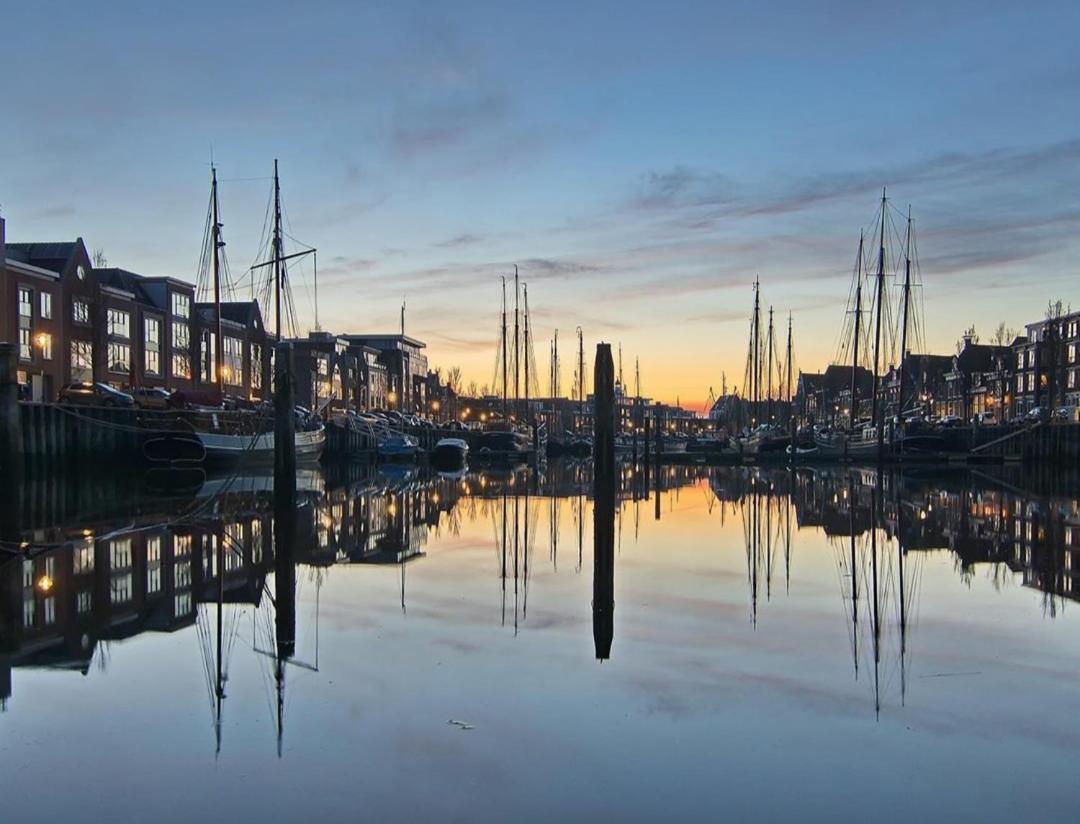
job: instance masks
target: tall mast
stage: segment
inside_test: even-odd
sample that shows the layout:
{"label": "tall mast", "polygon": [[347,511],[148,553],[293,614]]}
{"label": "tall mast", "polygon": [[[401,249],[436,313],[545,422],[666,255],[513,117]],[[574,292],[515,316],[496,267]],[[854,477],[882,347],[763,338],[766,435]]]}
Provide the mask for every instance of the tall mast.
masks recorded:
{"label": "tall mast", "polygon": [[212,268],[214,287],[215,321],[214,368],[216,385],[219,395],[223,395],[223,369],[222,356],[223,352],[220,271],[220,250],[224,245],[221,239],[221,225],[219,215],[218,192],[216,173],[216,167],[212,166]]}
{"label": "tall mast", "polygon": [[513,347],[514,367],[515,389],[514,397],[515,403],[515,409],[520,398],[520,366],[519,343],[519,292],[518,269],[515,264],[514,287],[514,336]]}
{"label": "tall mast", "polygon": [[625,396],[625,386],[623,381],[622,352],[621,341],[618,345],[618,379],[620,388]]}
{"label": "tall mast", "polygon": [[907,352],[907,337],[909,321],[911,265],[911,242],[912,230],[911,209],[909,204],[905,244],[905,276],[903,290],[903,304],[901,330],[901,345],[899,361],[900,376],[897,415],[902,419],[904,410],[905,378],[904,362]]}
{"label": "tall mast", "polygon": [[851,387],[851,405],[849,419],[849,425],[850,431],[854,432],[857,418],[858,402],[858,388],[857,371],[859,367],[859,348],[861,329],[861,295],[864,236],[861,231],[857,257],[854,320],[853,348]]}
{"label": "tall mast", "polygon": [[558,330],[554,329],[553,349],[552,368],[553,372],[552,389],[552,397],[557,398],[559,394],[559,372],[558,349]]}
{"label": "tall mast", "polygon": [[527,283],[523,285],[524,292],[523,296],[524,306],[524,338],[523,342],[524,358],[525,400],[524,418],[528,422],[529,414],[529,313],[528,304]]}
{"label": "tall mast", "polygon": [[579,408],[579,427],[584,425],[585,404],[584,387],[584,366],[583,333],[582,328],[578,325],[577,332],[579,347],[578,380]]}
{"label": "tall mast", "polygon": [[401,306],[400,319],[400,331],[403,338],[405,334],[405,323],[406,301],[403,295],[403,301]]}
{"label": "tall mast", "polygon": [[774,356],[773,349],[774,337],[773,314],[773,308],[770,304],[769,311],[769,322],[766,347],[767,347],[767,411],[770,424],[774,418],[773,391],[773,360]]}
{"label": "tall mast", "polygon": [[873,379],[872,412],[873,424],[876,430],[879,454],[883,443],[883,428],[879,419],[878,384],[878,377],[880,370],[880,356],[882,308],[884,292],[886,211],[887,205],[884,187],[881,205],[881,218],[878,268],[876,286],[876,307]]}
{"label": "tall mast", "polygon": [[792,391],[792,361],[793,357],[792,346],[792,317],[789,311],[789,317],[786,358],[786,398],[788,405],[788,416],[789,424],[793,422],[794,418],[793,414]]}
{"label": "tall mast", "polygon": [[502,304],[501,327],[502,372],[502,410],[504,419],[507,413],[508,393],[507,337],[506,298],[506,279],[504,275],[502,278]]}
{"label": "tall mast", "polygon": [[760,317],[759,294],[759,279],[755,278],[754,290],[755,294],[752,324],[752,343],[751,347],[752,353],[751,373],[752,387],[752,424],[756,423],[760,413],[760,359],[759,355],[760,347]]}
{"label": "tall mast", "polygon": [[281,222],[281,216],[280,187],[278,171],[278,160],[274,159],[274,223],[272,244],[274,263],[274,284],[276,319],[276,336],[279,343],[282,338],[282,306],[281,281],[283,258],[283,238]]}

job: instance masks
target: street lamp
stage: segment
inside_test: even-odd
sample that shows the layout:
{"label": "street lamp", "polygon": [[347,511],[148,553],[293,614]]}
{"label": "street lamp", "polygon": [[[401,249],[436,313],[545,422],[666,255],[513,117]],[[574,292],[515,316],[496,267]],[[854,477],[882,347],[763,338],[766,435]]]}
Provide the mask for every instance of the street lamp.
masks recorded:
{"label": "street lamp", "polygon": [[35,341],[41,353],[41,370],[40,374],[41,378],[41,385],[42,401],[46,401],[45,381],[46,383],[45,368],[45,359],[51,359],[51,337],[48,333],[42,332],[36,336]]}

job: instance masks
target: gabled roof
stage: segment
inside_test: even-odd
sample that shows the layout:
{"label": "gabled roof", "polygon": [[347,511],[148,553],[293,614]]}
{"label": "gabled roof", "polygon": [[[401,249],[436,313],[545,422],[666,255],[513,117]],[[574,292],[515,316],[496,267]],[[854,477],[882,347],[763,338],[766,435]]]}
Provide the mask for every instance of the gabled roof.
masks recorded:
{"label": "gabled roof", "polygon": [[[246,327],[252,324],[261,329],[263,324],[260,309],[257,301],[250,301],[221,302],[221,316],[224,321],[229,321]],[[214,303],[207,303],[196,303],[196,310],[205,320],[214,320]]]}
{"label": "gabled roof", "polygon": [[134,295],[138,300],[148,303],[155,303],[144,288],[144,276],[117,267],[109,267],[95,270],[101,284],[126,291]]}
{"label": "gabled roof", "polygon": [[77,240],[70,242],[15,243],[9,242],[5,244],[6,256],[15,260],[59,273],[64,269],[81,242]]}
{"label": "gabled roof", "polygon": [[[834,392],[845,390],[850,390],[852,379],[853,368],[849,365],[831,364],[827,368],[824,374],[824,387],[828,390]],[[869,370],[861,366],[857,368],[857,385],[860,392],[869,391],[873,384],[873,378]]]}

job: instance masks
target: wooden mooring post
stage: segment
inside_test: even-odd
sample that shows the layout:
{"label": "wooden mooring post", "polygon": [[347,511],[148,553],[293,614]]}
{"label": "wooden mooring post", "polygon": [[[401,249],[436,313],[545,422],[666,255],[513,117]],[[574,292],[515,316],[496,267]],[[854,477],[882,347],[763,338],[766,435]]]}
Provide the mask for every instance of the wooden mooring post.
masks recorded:
{"label": "wooden mooring post", "polygon": [[597,345],[594,371],[594,434],[593,445],[594,467],[594,508],[593,513],[594,545],[593,596],[592,606],[595,655],[598,661],[610,658],[613,635],[615,541],[615,414],[614,369],[610,344],[601,343]]}

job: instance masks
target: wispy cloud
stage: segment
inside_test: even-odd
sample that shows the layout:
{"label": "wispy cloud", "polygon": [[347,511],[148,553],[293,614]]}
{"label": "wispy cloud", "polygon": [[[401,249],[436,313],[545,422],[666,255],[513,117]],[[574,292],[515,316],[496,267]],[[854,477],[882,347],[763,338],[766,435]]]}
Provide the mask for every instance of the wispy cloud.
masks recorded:
{"label": "wispy cloud", "polygon": [[484,240],[484,235],[469,233],[464,233],[433,244],[431,245],[435,248],[453,248],[474,245]]}

